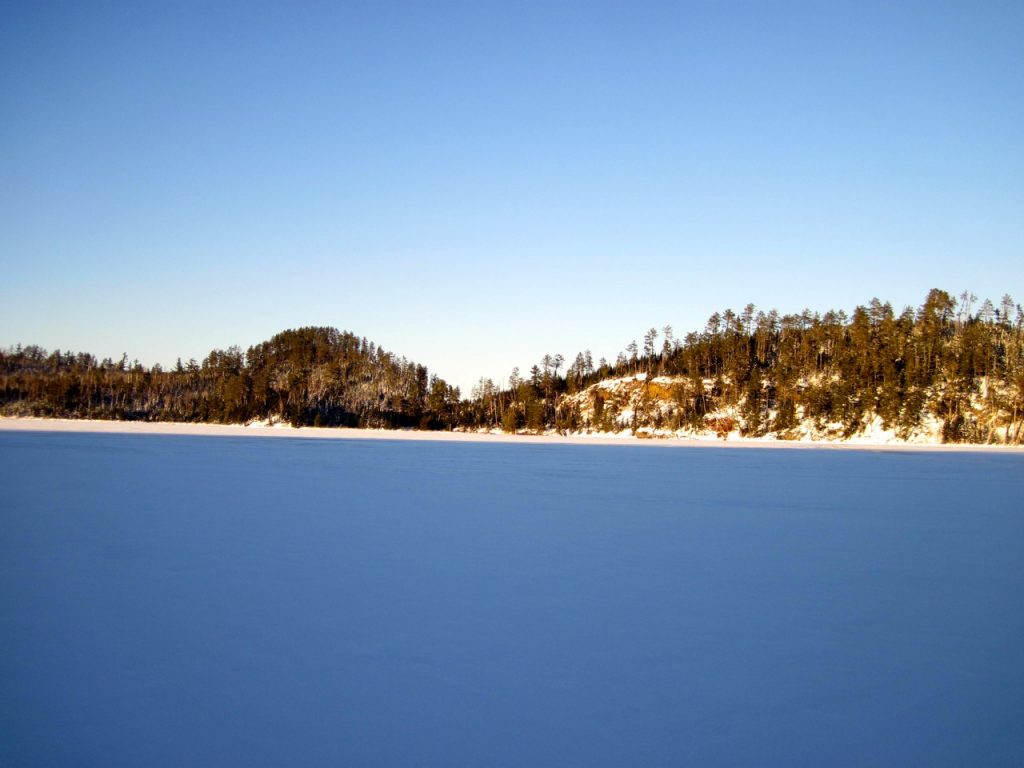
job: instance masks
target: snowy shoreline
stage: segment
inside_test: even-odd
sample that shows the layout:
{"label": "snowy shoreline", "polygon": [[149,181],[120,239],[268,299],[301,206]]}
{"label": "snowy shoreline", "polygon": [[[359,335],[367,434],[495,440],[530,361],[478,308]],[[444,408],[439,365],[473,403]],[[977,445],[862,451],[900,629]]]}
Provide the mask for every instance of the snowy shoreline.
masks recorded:
{"label": "snowy shoreline", "polygon": [[941,444],[927,443],[805,440],[801,441],[786,441],[751,438],[734,438],[727,440],[715,438],[640,438],[630,435],[602,433],[563,436],[554,434],[536,435],[493,433],[373,429],[293,427],[282,424],[225,425],[221,424],[166,422],[138,422],[91,420],[1,417],[0,431],[60,432],[228,437],[262,437],[312,439],[385,440],[564,445],[615,445],[622,446],[817,449],[1024,453],[1024,446],[973,444]]}

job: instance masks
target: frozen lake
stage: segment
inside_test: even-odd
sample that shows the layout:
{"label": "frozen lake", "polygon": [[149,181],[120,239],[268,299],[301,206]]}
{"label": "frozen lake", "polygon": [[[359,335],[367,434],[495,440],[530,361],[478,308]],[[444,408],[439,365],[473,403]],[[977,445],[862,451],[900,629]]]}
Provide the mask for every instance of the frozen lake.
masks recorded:
{"label": "frozen lake", "polygon": [[1021,765],[1024,756],[1024,454],[515,445],[0,432],[0,766],[424,765],[536,766],[799,765]]}

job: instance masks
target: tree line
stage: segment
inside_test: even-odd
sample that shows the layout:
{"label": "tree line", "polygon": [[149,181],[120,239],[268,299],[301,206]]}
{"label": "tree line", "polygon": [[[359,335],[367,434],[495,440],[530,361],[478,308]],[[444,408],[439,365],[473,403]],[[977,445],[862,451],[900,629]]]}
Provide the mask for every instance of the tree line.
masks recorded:
{"label": "tree line", "polygon": [[711,315],[704,328],[677,338],[670,327],[648,330],[641,344],[632,341],[613,363],[581,351],[568,366],[562,354],[546,355],[524,375],[516,368],[502,386],[482,377],[468,398],[424,368],[352,334],[329,328],[290,329],[244,351],[234,346],[169,370],[138,364],[28,346],[0,351],[0,414],[133,420],[238,423],[272,418],[299,426],[407,427],[423,429],[502,429],[509,432],[622,428],[614,402],[606,401],[596,383],[628,376],[645,380],[645,397],[633,411],[629,426],[635,429],[717,429],[714,414],[731,413],[743,435],[785,434],[802,422],[827,424],[852,437],[874,416],[899,434],[908,435],[928,418],[940,421],[942,438],[948,442],[1021,442],[1024,417],[1024,311],[1007,294],[998,305],[965,292],[958,298],[934,288],[919,307],[899,311],[875,298],[852,311],[803,312],[798,314],[759,311],[753,304]]}
{"label": "tree line", "polygon": [[43,350],[35,345],[0,351],[0,412],[10,415],[128,420],[238,423],[271,419],[303,426],[400,427],[436,428],[450,425],[461,397],[458,389],[429,374],[427,368],[393,354],[363,338],[331,328],[311,327],[285,331],[243,352],[238,346],[213,351],[200,363],[193,360],[165,371],[158,365],[147,369],[137,362],[98,360],[90,354]]}
{"label": "tree line", "polygon": [[504,389],[483,378],[463,408],[463,422],[470,427],[502,427],[508,431],[620,430],[613,404],[598,390],[582,400],[577,394],[604,380],[643,375],[645,396],[631,415],[631,428],[718,430],[713,414],[731,413],[739,431],[745,436],[788,435],[802,422],[832,427],[842,437],[852,437],[877,415],[885,427],[906,438],[928,418],[938,420],[944,442],[1021,442],[1024,434],[1024,310],[1006,294],[997,305],[965,291],[958,300],[944,290],[932,289],[919,308],[905,307],[898,314],[890,303],[874,299],[847,315],[843,310],[781,315],[776,311],[760,311],[751,303],[738,313],[728,309],[709,318],[704,328],[677,339],[670,327],[648,330],[641,345],[634,341],[611,363],[603,359],[594,365],[590,351],[580,352],[561,376],[562,355],[548,355],[523,378],[515,369]]}

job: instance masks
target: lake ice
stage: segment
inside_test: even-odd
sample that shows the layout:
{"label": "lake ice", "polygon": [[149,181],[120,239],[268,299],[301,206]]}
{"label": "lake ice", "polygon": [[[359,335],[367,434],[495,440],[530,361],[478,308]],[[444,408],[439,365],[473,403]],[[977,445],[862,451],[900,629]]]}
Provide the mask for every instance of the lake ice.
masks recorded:
{"label": "lake ice", "polygon": [[352,765],[621,766],[633,765],[1021,765],[1024,754],[1024,454],[580,446],[103,435],[4,432],[0,445],[0,766]]}

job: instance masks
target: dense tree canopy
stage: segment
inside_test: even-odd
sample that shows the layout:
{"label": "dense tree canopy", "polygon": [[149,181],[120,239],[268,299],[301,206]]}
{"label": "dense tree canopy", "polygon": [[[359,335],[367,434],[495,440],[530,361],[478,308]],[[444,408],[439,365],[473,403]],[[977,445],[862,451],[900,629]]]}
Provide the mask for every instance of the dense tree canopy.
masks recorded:
{"label": "dense tree canopy", "polygon": [[632,411],[630,427],[722,430],[723,415],[746,435],[785,434],[800,421],[827,424],[850,437],[874,417],[901,434],[909,434],[926,419],[940,420],[943,440],[955,442],[1021,441],[1024,416],[1024,311],[1007,295],[997,304],[966,292],[957,298],[933,288],[918,309],[907,307],[898,314],[876,298],[847,315],[841,311],[780,316],[748,304],[739,314],[729,309],[711,316],[704,328],[677,339],[670,327],[645,331],[642,346],[633,341],[612,365],[602,359],[595,366],[590,350],[578,353],[567,367],[561,354],[546,354],[524,377],[516,368],[504,387],[482,378],[469,399],[419,365],[397,357],[363,338],[330,328],[291,329],[245,351],[233,346],[167,371],[131,363],[29,346],[0,351],[0,410],[3,414],[113,419],[225,422],[273,419],[298,425],[528,430],[621,429],[621,415],[596,384],[625,376],[645,380],[643,399]]}
{"label": "dense tree canopy", "polygon": [[622,428],[613,406],[598,387],[582,402],[577,393],[606,379],[643,375],[647,397],[669,401],[669,407],[646,408],[643,400],[633,411],[629,427],[718,429],[707,417],[717,413],[735,413],[738,428],[746,435],[785,434],[801,420],[838,429],[842,435],[853,436],[877,415],[885,428],[907,436],[927,418],[941,421],[941,437],[947,442],[1021,441],[1024,416],[1024,312],[1007,294],[997,306],[987,299],[974,312],[976,297],[965,292],[958,301],[945,291],[932,289],[918,310],[908,307],[897,315],[890,304],[874,299],[849,315],[841,311],[780,316],[776,311],[759,311],[750,303],[739,314],[729,309],[712,315],[704,328],[677,340],[670,327],[663,328],[660,348],[656,328],[646,331],[642,346],[632,341],[611,366],[604,361],[595,369],[589,351],[578,354],[563,379],[545,362],[524,381],[514,372],[508,389],[497,393],[492,386],[478,393],[464,415],[467,427],[500,426],[506,429],[609,430]]}
{"label": "dense tree canopy", "polygon": [[46,351],[33,346],[0,352],[0,402],[5,413],[111,419],[224,422],[233,423],[272,418],[300,425],[395,426],[428,426],[442,423],[446,418],[445,406],[459,399],[457,390],[436,379],[429,379],[425,367],[395,356],[365,339],[330,328],[303,328],[285,331],[243,353],[238,347],[212,351],[200,365],[193,360],[170,371],[108,360],[98,362],[90,355]]}

